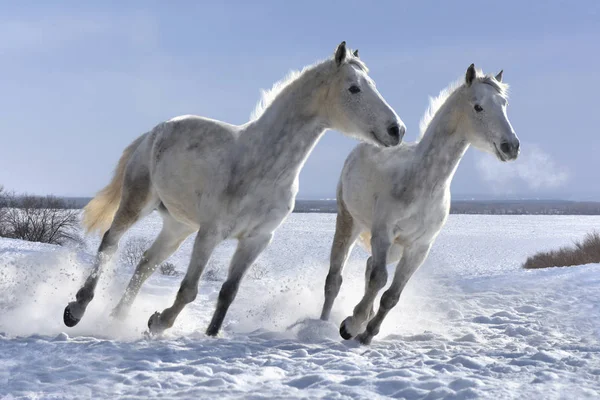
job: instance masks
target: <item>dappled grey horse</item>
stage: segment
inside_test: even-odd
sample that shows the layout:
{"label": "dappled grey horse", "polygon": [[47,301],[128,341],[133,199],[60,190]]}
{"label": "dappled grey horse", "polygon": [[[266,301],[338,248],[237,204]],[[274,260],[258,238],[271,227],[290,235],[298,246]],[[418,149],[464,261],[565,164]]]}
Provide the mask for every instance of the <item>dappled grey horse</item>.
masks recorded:
{"label": "dappled grey horse", "polygon": [[145,253],[113,314],[118,317],[124,317],[143,284],[161,262],[170,256],[191,233],[197,231],[189,266],[172,306],[150,317],[148,324],[151,333],[159,333],[171,327],[185,306],[196,298],[200,277],[215,247],[228,237],[238,239],[238,245],[230,265],[228,275],[218,296],[217,307],[206,333],[216,335],[237,292],[241,280],[247,270],[269,243],[275,230],[292,210],[298,187],[298,175],[310,152],[326,130],[333,129],[375,145],[394,146],[400,142],[405,131],[405,126],[379,93],[357,53],[351,54],[343,41],[337,48],[333,57],[292,74],[265,93],[250,122],[237,126],[197,116],[178,117],[160,124],[134,141],[123,153],[112,181],[85,208],[83,222],[88,231],[105,231],[92,272],[76,295],[76,301],[69,303],[64,312],[64,324],[72,327],[79,322],[92,298],[99,278],[105,266],[117,249],[120,238],[137,221],[157,208],[163,219],[163,227],[156,240]]}
{"label": "dappled grey horse", "polygon": [[[515,160],[519,153],[519,141],[507,117],[507,85],[502,82],[502,71],[494,77],[480,74],[472,64],[467,70],[465,79],[453,84],[433,100],[421,124],[422,138],[417,142],[386,149],[360,144],[348,156],[340,178],[337,195],[338,211],[335,234],[331,251],[330,267],[325,286],[325,299],[320,319],[327,320],[342,283],[342,269],[355,242],[360,236],[364,245],[373,255],[368,259],[365,275],[365,294],[350,316],[343,321],[340,327],[340,335],[347,340],[359,334],[358,339],[367,345],[379,331],[381,323],[387,314],[397,303],[403,289],[412,275],[424,261],[432,244],[445,223],[450,209],[450,184],[459,163],[470,144],[481,150],[494,154],[501,161]],[[375,316],[373,305],[378,292],[386,285],[388,277],[386,264],[398,262],[390,288],[382,295],[379,310]]]}

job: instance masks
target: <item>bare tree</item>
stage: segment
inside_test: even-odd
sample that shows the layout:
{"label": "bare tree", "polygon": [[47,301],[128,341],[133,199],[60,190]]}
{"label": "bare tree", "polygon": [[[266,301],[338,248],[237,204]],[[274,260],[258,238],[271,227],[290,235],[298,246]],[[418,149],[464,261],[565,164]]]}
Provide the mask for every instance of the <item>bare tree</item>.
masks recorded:
{"label": "bare tree", "polygon": [[38,242],[63,245],[69,242],[79,242],[78,228],[79,222],[79,211],[70,207],[75,207],[62,199],[52,196],[43,197],[27,195],[20,196],[4,191],[0,191],[0,236]]}
{"label": "bare tree", "polygon": [[7,237],[6,226],[7,204],[8,202],[7,198],[7,194],[4,189],[4,188],[1,184],[0,187],[0,237]]}
{"label": "bare tree", "polygon": [[153,241],[140,237],[132,237],[126,241],[122,248],[120,252],[120,260],[122,263],[131,267],[135,267],[139,263],[143,256],[145,251],[149,248]]}

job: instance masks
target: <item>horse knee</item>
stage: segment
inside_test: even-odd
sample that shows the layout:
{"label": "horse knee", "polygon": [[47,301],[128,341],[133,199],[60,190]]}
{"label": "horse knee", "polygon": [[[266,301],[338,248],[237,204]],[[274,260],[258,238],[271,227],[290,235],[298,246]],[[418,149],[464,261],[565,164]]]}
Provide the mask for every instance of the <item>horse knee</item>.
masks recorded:
{"label": "horse knee", "polygon": [[383,309],[388,310],[393,309],[391,308],[395,307],[399,300],[400,294],[401,293],[393,293],[388,290],[382,296],[380,301],[380,305]]}
{"label": "horse knee", "polygon": [[382,268],[375,268],[371,271],[370,278],[370,286],[374,287],[377,290],[381,290],[387,284],[388,274],[385,266]]}

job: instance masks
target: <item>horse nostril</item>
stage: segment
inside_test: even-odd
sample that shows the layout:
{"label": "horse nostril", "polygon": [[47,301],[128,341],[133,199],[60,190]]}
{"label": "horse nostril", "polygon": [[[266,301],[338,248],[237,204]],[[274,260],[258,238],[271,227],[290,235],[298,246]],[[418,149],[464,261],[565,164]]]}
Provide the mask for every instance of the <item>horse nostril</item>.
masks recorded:
{"label": "horse nostril", "polygon": [[520,143],[518,140],[513,147],[514,147],[515,153],[518,153],[520,148]]}
{"label": "horse nostril", "polygon": [[502,144],[501,142],[500,149],[501,151],[506,154],[510,153],[511,149],[511,147],[509,143],[507,142],[503,142]]}
{"label": "horse nostril", "polygon": [[400,134],[400,128],[398,124],[394,124],[390,126],[387,131],[389,135],[393,137],[394,138],[399,138]]}

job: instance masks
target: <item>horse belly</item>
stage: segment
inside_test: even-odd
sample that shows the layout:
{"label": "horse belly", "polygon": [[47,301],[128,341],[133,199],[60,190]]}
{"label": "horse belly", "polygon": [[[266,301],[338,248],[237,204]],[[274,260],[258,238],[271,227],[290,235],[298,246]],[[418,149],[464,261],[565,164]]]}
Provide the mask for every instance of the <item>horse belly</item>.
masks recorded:
{"label": "horse belly", "polygon": [[230,164],[227,149],[217,148],[190,148],[189,144],[182,140],[163,152],[160,158],[155,160],[154,167],[151,172],[152,182],[160,199],[173,217],[182,222],[197,225],[203,220],[203,216],[213,216],[220,213],[224,189],[229,179]]}

